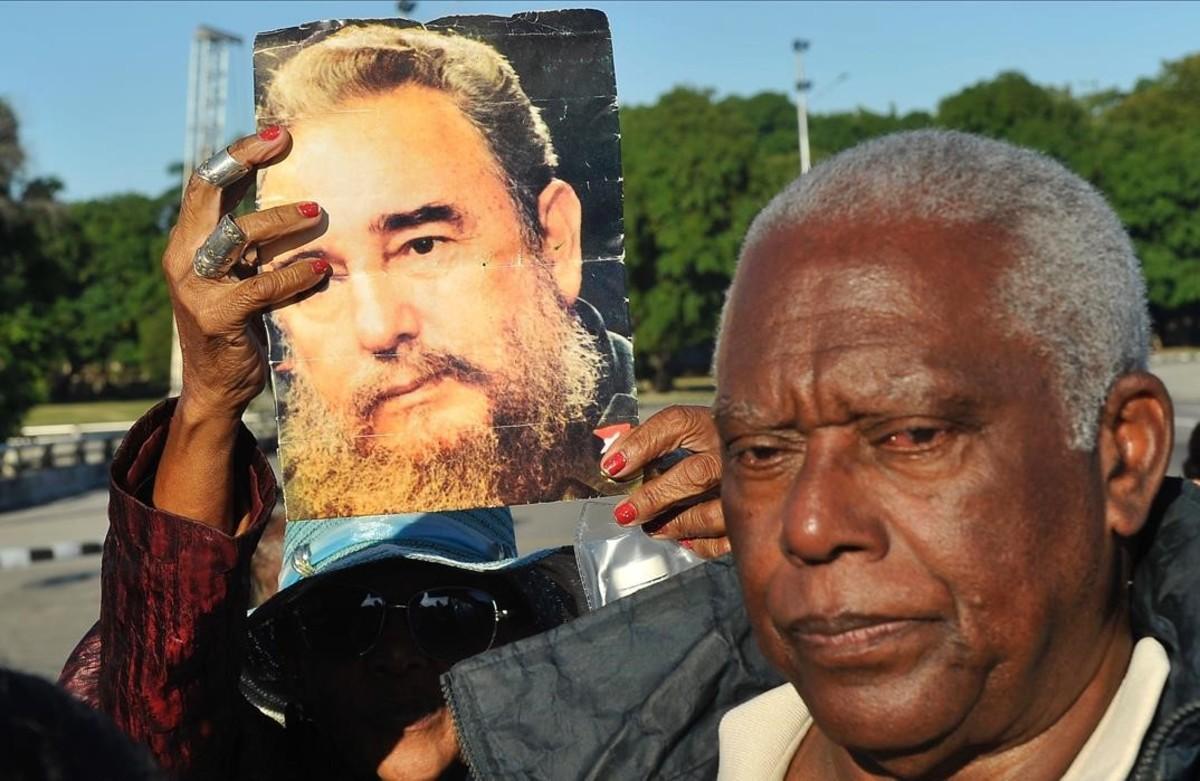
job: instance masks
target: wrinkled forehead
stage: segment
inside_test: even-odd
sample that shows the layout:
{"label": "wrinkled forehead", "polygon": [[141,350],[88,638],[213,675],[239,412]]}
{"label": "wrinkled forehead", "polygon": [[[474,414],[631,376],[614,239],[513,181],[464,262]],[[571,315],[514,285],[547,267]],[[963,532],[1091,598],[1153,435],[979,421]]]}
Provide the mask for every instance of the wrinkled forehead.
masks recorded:
{"label": "wrinkled forehead", "polygon": [[722,326],[718,369],[742,367],[759,360],[783,359],[783,352],[820,352],[863,341],[884,340],[891,343],[936,344],[940,349],[961,341],[971,349],[985,349],[987,340],[1015,333],[1000,291],[1014,258],[1014,242],[1002,227],[984,224],[949,224],[926,220],[861,220],[838,222],[808,222],[761,232],[743,251]]}
{"label": "wrinkled forehead", "polygon": [[761,232],[744,248],[738,273],[755,272],[761,267],[780,279],[788,279],[815,265],[849,265],[894,268],[904,266],[918,277],[923,276],[947,286],[954,281],[973,277],[992,281],[1010,266],[1015,256],[1016,236],[1005,226],[988,222],[949,221],[866,212],[844,219],[811,217],[794,224],[783,223]]}

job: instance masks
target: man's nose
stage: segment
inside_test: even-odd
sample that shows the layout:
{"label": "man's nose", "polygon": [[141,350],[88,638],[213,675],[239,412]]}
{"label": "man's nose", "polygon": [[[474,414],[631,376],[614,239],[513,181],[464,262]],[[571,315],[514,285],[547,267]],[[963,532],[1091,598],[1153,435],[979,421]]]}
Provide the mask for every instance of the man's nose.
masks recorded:
{"label": "man's nose", "polygon": [[426,674],[438,674],[437,663],[418,649],[407,627],[404,611],[389,610],[385,623],[375,644],[367,655],[365,660],[373,674],[383,677],[403,677]]}
{"label": "man's nose", "polygon": [[848,432],[817,432],[809,441],[805,461],[789,488],[784,507],[781,541],[785,556],[806,565],[828,564],[845,555],[862,555],[876,560],[886,554],[888,541],[885,525],[863,479],[863,468],[856,463],[854,436]]}
{"label": "man's nose", "polygon": [[420,318],[409,293],[400,287],[403,283],[390,278],[386,272],[371,271],[351,276],[349,280],[352,290],[354,325],[358,342],[364,351],[377,355],[392,354],[406,342],[416,338],[420,331]]}

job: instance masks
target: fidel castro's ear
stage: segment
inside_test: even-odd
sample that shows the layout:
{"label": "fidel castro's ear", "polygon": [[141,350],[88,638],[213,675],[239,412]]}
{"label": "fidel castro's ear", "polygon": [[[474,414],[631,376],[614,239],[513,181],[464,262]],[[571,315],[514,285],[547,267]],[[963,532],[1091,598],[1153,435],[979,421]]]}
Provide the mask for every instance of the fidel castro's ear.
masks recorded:
{"label": "fidel castro's ear", "polygon": [[1097,447],[1101,470],[1105,483],[1106,527],[1122,538],[1131,538],[1140,531],[1167,470],[1173,447],[1174,431],[1173,404],[1161,380],[1147,372],[1134,372],[1119,377],[1110,389],[1102,415]]}
{"label": "fidel castro's ear", "polygon": [[550,181],[539,196],[538,209],[542,232],[542,261],[552,266],[553,277],[565,301],[572,305],[579,295],[582,273],[581,229],[582,214],[580,201],[571,185],[562,180],[555,178]]}

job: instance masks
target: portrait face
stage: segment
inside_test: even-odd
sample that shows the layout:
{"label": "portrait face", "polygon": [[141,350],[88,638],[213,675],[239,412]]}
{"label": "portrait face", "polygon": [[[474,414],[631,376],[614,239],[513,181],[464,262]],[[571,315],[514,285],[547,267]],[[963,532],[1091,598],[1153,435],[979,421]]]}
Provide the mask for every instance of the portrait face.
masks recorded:
{"label": "portrait face", "polygon": [[[293,149],[288,158],[264,175],[261,197],[264,203],[283,203],[307,197],[318,201],[329,216],[329,227],[321,236],[272,262],[273,268],[313,258],[328,261],[332,270],[326,288],[274,315],[291,349],[292,371],[304,373],[318,395],[336,407],[356,409],[365,430],[378,437],[413,437],[434,442],[450,440],[465,428],[490,426],[496,383],[512,382],[513,346],[504,337],[516,332],[520,323],[540,319],[539,302],[558,298],[570,305],[578,292],[578,256],[563,263],[576,268],[561,283],[522,238],[519,219],[482,137],[444,93],[420,87],[404,87],[383,95],[347,102],[342,111],[304,120],[292,125]],[[362,398],[366,382],[353,380],[362,364],[387,375],[370,380],[374,396]],[[528,350],[545,349],[546,336],[530,328]],[[457,299],[470,305],[447,306]]]}
{"label": "portrait face", "polygon": [[993,292],[1008,261],[1007,238],[994,228],[880,221],[776,230],[747,250],[727,316],[718,367],[718,421],[724,448],[723,504],[747,605],[760,645],[773,663],[788,676],[823,731],[838,745],[895,761],[919,755],[921,773],[965,751],[1019,741],[1042,731],[1071,705],[1094,673],[1110,636],[1116,544],[1106,529],[1103,487],[1093,454],[1068,450],[1066,427],[1048,366],[1030,341],[1005,326]]}
{"label": "portrait face", "polygon": [[[329,216],[329,227],[316,239],[273,260],[268,269],[321,258],[333,269],[326,287],[274,315],[290,349],[289,370],[309,384],[315,397],[332,409],[349,411],[360,438],[372,438],[374,448],[439,449],[479,430],[489,431],[502,411],[504,426],[537,423],[542,402],[567,402],[522,391],[531,366],[522,356],[560,353],[565,332],[581,343],[586,335],[571,334],[567,311],[579,292],[578,202],[566,184],[553,182],[544,194],[545,210],[557,250],[546,256],[524,242],[519,218],[482,136],[443,92],[406,86],[389,93],[343,104],[344,111],[301,121],[292,126],[293,148],[288,158],[264,176],[261,194],[263,203],[282,203],[305,197],[318,201]],[[552,382],[553,367],[543,367],[541,380]],[[525,396],[529,403],[503,411]]]}
{"label": "portrait face", "polygon": [[[284,118],[293,142],[285,158],[260,177],[259,207],[306,200],[320,203],[326,220],[306,241],[264,248],[260,257],[268,271],[320,259],[332,269],[327,284],[269,316],[287,515],[291,519],[492,506],[582,497],[619,490],[599,474],[600,427],[636,419],[629,341],[592,304],[617,292],[624,311],[623,285],[598,289],[588,266],[612,265],[590,257],[584,234],[584,208],[573,185],[548,173],[518,186],[490,133],[452,91],[401,78],[395,86],[332,90],[315,109],[311,97],[291,97],[296,107]],[[389,24],[340,31],[400,46]],[[269,57],[283,47],[259,39],[259,57]],[[468,60],[500,56],[475,43]],[[628,398],[616,420],[608,419],[616,397]],[[417,36],[441,46],[442,36],[418,30]]]}

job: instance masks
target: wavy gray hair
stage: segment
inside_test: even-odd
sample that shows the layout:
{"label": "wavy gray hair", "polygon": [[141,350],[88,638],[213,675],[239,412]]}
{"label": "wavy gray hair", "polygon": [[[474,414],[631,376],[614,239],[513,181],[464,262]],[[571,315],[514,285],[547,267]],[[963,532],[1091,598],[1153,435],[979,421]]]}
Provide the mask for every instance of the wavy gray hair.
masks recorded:
{"label": "wavy gray hair", "polygon": [[1067,418],[1068,447],[1089,452],[1095,446],[1100,412],[1112,383],[1119,375],[1147,367],[1150,327],[1144,282],[1134,249],[1118,217],[1096,189],[1057,162],[1037,152],[982,137],[954,131],[924,130],[884,136],[842,152],[792,182],[761,211],[749,229],[742,250],[778,229],[817,221],[869,219],[890,216],[924,219],[947,225],[982,224],[1002,226],[1012,238],[1015,261],[1004,273],[997,295],[1004,308],[1006,329],[1030,336],[1054,371],[1054,385]]}
{"label": "wavy gray hair", "polygon": [[518,76],[506,58],[490,45],[455,34],[416,27],[406,28],[377,24],[349,25],[308,45],[274,70],[261,98],[260,119],[269,123],[290,124],[309,115],[328,112],[344,101],[382,94],[403,86],[418,85],[446,92],[485,139],[522,221],[522,232],[529,247],[540,248],[542,232],[537,199],[555,174],[558,162],[546,123],[522,88]]}

